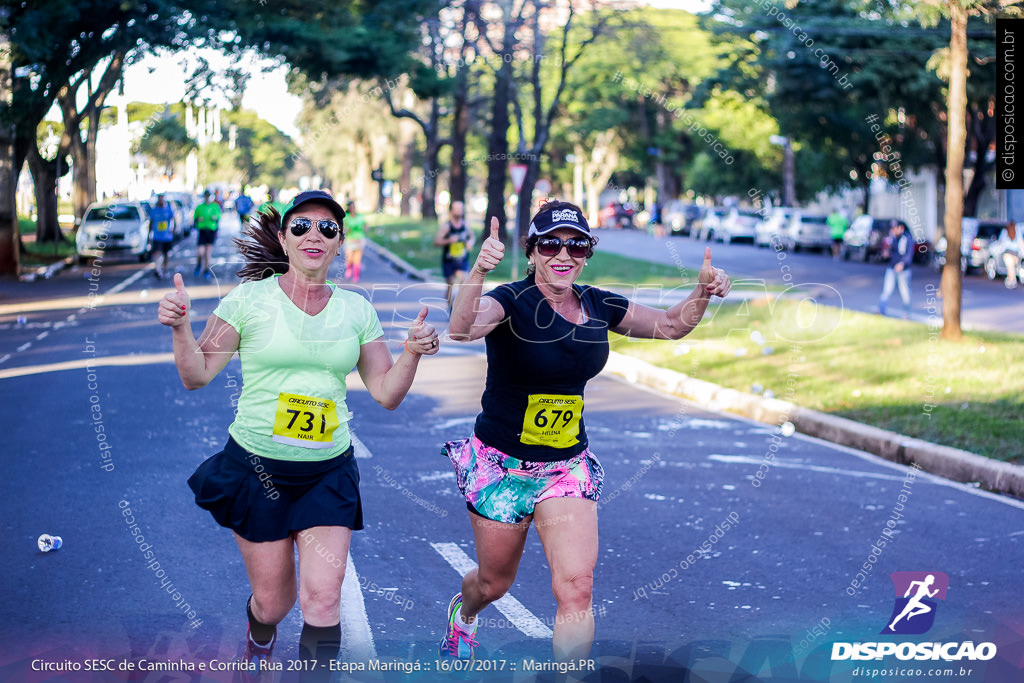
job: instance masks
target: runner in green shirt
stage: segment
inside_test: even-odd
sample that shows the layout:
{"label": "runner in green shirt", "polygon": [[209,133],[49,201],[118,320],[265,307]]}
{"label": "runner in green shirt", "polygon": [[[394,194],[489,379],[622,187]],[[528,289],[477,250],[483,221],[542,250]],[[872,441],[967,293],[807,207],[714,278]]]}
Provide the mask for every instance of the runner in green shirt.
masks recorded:
{"label": "runner in green shirt", "polygon": [[366,240],[365,225],[366,221],[365,217],[356,213],[356,208],[353,201],[349,201],[346,206],[346,227],[348,231],[345,242],[346,268],[344,277],[358,283],[360,275],[362,258]]}
{"label": "runner in green shirt", "polygon": [[207,280],[212,276],[209,267],[213,244],[216,240],[217,233],[221,216],[221,210],[218,204],[213,200],[210,191],[205,191],[204,196],[204,201],[194,209],[194,223],[197,230],[197,259],[194,274],[197,278],[201,273]]}
{"label": "runner in green shirt", "polygon": [[849,222],[846,217],[837,210],[835,210],[826,218],[826,223],[830,229],[830,235],[832,239],[832,254],[834,260],[838,260],[840,255],[840,251],[845,233],[849,226]]}

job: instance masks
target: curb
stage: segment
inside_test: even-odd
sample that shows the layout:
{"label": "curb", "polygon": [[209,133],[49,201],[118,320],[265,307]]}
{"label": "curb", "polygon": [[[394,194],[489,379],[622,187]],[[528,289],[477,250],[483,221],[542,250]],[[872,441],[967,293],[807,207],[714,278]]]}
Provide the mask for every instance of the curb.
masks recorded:
{"label": "curb", "polygon": [[366,238],[366,245],[376,253],[387,261],[398,271],[418,280],[425,281],[432,281],[433,279],[429,273],[416,268],[386,248],[368,238]]}
{"label": "curb", "polygon": [[759,422],[775,425],[791,422],[799,432],[876,455],[890,461],[905,465],[916,464],[925,471],[955,481],[967,484],[978,484],[988,490],[1024,499],[1024,467],[997,461],[966,451],[925,441],[806,408],[778,399],[768,399],[752,394],[722,387],[612,351],[604,371],[622,377],[632,383],[639,383],[659,391],[692,400],[711,409],[737,414]]}

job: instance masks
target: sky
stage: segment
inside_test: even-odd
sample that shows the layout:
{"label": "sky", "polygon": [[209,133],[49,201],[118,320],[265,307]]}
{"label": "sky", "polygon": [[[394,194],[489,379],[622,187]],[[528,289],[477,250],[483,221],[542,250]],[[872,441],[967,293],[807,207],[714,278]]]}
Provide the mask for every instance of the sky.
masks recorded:
{"label": "sky", "polygon": [[[301,108],[301,99],[287,91],[285,77],[288,70],[283,64],[264,74],[261,67],[274,66],[272,60],[258,60],[254,57],[247,63],[251,76],[242,101],[242,107],[255,111],[260,117],[274,125],[287,135],[297,138],[299,133],[295,123]],[[127,100],[160,104],[180,102],[185,95],[185,78],[180,64],[182,53],[165,52],[157,55],[150,55],[126,68],[124,76],[124,93]],[[650,6],[662,9],[680,9],[696,13],[707,10],[708,0],[647,0]],[[197,51],[214,66],[225,66],[229,63],[227,58],[212,50]]]}

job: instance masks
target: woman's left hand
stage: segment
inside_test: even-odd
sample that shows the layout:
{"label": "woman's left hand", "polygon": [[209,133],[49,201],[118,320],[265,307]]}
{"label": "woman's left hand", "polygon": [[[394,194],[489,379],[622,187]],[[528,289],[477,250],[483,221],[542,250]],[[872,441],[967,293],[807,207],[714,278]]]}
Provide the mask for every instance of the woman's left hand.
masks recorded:
{"label": "woman's left hand", "polygon": [[439,349],[438,335],[434,327],[425,321],[429,309],[425,305],[415,320],[408,330],[405,346],[413,355],[432,355],[437,353]]}
{"label": "woman's left hand", "polygon": [[729,277],[723,269],[717,268],[711,265],[711,258],[712,252],[710,247],[705,248],[704,258],[698,278],[699,284],[703,286],[709,295],[716,295],[721,297],[725,297],[731,289],[731,282]]}

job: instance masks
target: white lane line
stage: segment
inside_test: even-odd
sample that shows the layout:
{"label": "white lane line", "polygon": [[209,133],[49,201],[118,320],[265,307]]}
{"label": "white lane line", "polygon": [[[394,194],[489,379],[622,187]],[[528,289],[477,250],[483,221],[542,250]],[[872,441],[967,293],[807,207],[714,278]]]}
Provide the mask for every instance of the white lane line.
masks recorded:
{"label": "white lane line", "polygon": [[153,264],[149,264],[149,266],[138,271],[120,283],[116,285],[102,295],[103,296],[113,295],[123,290],[145,275],[156,266]]}
{"label": "white lane line", "polygon": [[46,338],[49,334],[49,331],[44,331],[37,335],[36,340],[42,340]]}
{"label": "white lane line", "polygon": [[342,586],[341,603],[341,617],[342,641],[341,647],[343,659],[349,661],[369,661],[377,658],[372,632],[370,628],[357,572],[351,554],[347,558],[345,574]]}
{"label": "white lane line", "polygon": [[17,348],[16,350],[17,352],[21,352],[26,350],[31,347],[32,343],[31,342],[27,342]]}
{"label": "white lane line", "polygon": [[354,455],[357,459],[368,459],[374,456],[350,429],[350,439],[353,447]]}
{"label": "white lane line", "polygon": [[[551,639],[553,634],[552,630],[509,593],[492,604],[526,636],[541,639]],[[463,576],[478,565],[455,543],[431,543],[432,547],[455,569]]]}
{"label": "white lane line", "polygon": [[0,364],[4,363],[5,362],[11,358],[11,354],[5,354],[4,356],[0,357]]}
{"label": "white lane line", "polygon": [[[774,467],[794,469],[863,478],[879,479],[893,481],[905,481],[906,475],[899,476],[877,473],[861,472],[829,467],[808,465],[803,463],[787,462],[776,459],[773,464]],[[714,454],[708,456],[709,460],[726,463],[755,464],[761,465],[765,459],[746,456],[737,456]]]}

